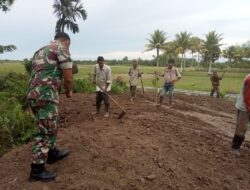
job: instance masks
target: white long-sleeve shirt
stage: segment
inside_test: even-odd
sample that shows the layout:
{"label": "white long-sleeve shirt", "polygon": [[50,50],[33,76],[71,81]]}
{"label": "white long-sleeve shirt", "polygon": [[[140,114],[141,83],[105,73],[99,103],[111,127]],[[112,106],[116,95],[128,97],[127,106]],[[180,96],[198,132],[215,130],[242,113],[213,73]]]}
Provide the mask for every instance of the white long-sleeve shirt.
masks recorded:
{"label": "white long-sleeve shirt", "polygon": [[[94,70],[95,80],[98,85],[103,89],[105,88],[107,83],[109,83],[109,85],[107,89],[107,91],[110,91],[111,89],[112,78],[111,75],[111,68],[105,64],[104,63],[102,70],[99,65],[100,64],[96,64]],[[96,84],[96,91],[101,91],[101,90]]]}

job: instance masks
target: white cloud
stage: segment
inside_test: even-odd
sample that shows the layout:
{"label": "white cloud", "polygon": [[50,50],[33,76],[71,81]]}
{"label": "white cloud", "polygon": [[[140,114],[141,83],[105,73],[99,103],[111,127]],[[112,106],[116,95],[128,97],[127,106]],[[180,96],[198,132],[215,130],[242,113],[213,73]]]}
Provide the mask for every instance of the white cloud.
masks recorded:
{"label": "white cloud", "polygon": [[[127,56],[131,59],[137,58],[147,42],[150,33],[157,29],[164,30],[169,38],[169,40],[173,40],[176,33],[183,31],[187,31],[198,37],[204,38],[206,33],[214,29],[219,33],[223,33],[223,43],[227,44],[231,44],[241,43],[250,39],[250,27],[248,27],[250,20],[249,10],[250,4],[250,0],[201,0],[177,0],[173,1],[167,0],[126,0],[82,0],[84,6],[87,11],[88,17],[86,21],[77,20],[80,28],[80,33],[74,35],[70,33],[72,40],[71,52],[74,59],[94,59],[101,54],[110,59],[119,59]],[[18,50],[12,53],[1,54],[0,59],[22,59],[26,57],[31,57],[35,50],[49,42],[53,38],[56,18],[53,14],[53,0],[44,0],[40,1],[36,0],[17,0],[11,10],[12,11],[6,13],[0,12],[1,33],[0,38],[0,44],[17,44]],[[142,54],[144,58],[151,59],[155,51]]]}

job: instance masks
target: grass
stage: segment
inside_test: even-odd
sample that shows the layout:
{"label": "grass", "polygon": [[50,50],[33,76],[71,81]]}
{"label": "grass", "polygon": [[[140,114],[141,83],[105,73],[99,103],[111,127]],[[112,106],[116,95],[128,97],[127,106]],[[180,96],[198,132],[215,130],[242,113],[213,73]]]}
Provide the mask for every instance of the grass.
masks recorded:
{"label": "grass", "polygon": [[12,71],[12,72],[23,73],[25,72],[25,69],[22,63],[20,62],[9,62],[5,63],[4,61],[4,63],[0,62],[0,75],[2,75],[8,73]]}
{"label": "grass", "polygon": [[[175,88],[182,89],[190,90],[205,91],[210,91],[211,87],[210,78],[207,72],[195,71],[191,69],[186,69],[183,75],[181,80],[176,83]],[[221,82],[221,88],[224,92],[229,93],[239,93],[242,83],[243,78],[245,77],[246,73],[234,72],[227,72]],[[14,62],[9,63],[0,63],[0,75],[8,73],[9,71],[13,71],[19,73],[24,73],[25,71],[24,66],[20,63]],[[154,78],[154,74],[153,74],[156,69],[155,67],[147,66],[141,66],[140,68],[143,73],[143,78],[144,86],[153,86],[152,81]],[[113,78],[114,79],[120,76],[126,81],[128,81],[128,74],[129,66],[111,66]],[[94,69],[94,65],[78,65],[79,73],[74,76],[76,78],[86,78],[92,75]],[[157,87],[162,87],[162,77],[158,83]],[[164,70],[164,67],[160,67],[156,70],[160,72]],[[138,85],[141,85],[140,80]],[[219,75],[221,74],[219,71]]]}

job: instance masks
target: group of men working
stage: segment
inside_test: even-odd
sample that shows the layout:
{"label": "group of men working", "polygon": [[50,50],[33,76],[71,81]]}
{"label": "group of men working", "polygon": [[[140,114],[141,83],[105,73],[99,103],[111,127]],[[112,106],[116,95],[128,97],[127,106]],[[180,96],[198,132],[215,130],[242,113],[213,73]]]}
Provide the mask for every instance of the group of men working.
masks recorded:
{"label": "group of men working", "polygon": [[[50,181],[55,179],[58,174],[46,170],[45,163],[52,164],[68,156],[70,152],[66,149],[60,150],[56,148],[56,142],[59,124],[59,115],[58,111],[59,97],[59,92],[62,81],[65,90],[66,98],[72,98],[73,76],[75,69],[70,57],[69,47],[71,42],[68,34],[62,32],[55,35],[54,41],[35,52],[32,63],[32,68],[27,99],[29,105],[37,121],[38,132],[34,137],[34,141],[32,147],[32,159],[31,170],[29,179],[32,181]],[[237,101],[236,106],[238,110],[237,117],[237,124],[235,134],[233,139],[232,148],[238,153],[244,139],[249,121],[250,107],[250,73],[244,80],[242,89]],[[99,114],[100,112],[102,100],[104,101],[105,107],[105,117],[109,117],[109,111],[110,105],[108,93],[110,92],[112,79],[111,78],[111,70],[109,66],[105,64],[103,56],[99,56],[94,69],[93,82],[96,86],[96,110],[95,114]],[[162,74],[155,73],[155,74],[163,77],[163,84],[162,91],[160,95],[160,106],[163,102],[163,96],[169,91],[169,104],[172,104],[173,97],[174,83],[180,79],[181,75],[176,67],[174,67],[174,60],[170,59],[167,66]],[[133,67],[129,69],[130,83],[130,88],[131,98],[135,99],[136,95],[137,79],[142,75],[138,67],[137,62],[133,62]],[[215,80],[221,80],[218,76]]]}

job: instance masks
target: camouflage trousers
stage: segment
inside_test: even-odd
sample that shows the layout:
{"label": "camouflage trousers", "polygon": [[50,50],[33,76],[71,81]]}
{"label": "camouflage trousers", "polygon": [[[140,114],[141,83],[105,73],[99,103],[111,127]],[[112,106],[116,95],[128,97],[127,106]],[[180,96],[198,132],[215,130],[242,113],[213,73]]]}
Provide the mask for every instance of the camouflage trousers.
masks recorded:
{"label": "camouflage trousers", "polygon": [[32,147],[32,163],[36,164],[40,164],[44,163],[46,158],[47,152],[55,147],[59,123],[59,117],[58,113],[57,104],[53,102],[42,100],[29,100],[29,103],[32,110],[36,118],[37,123],[38,131],[35,135],[34,140]]}
{"label": "camouflage trousers", "polygon": [[219,86],[213,86],[211,90],[210,96],[213,96],[216,91],[216,95],[218,95],[215,97],[219,98],[220,96],[220,90]]}

